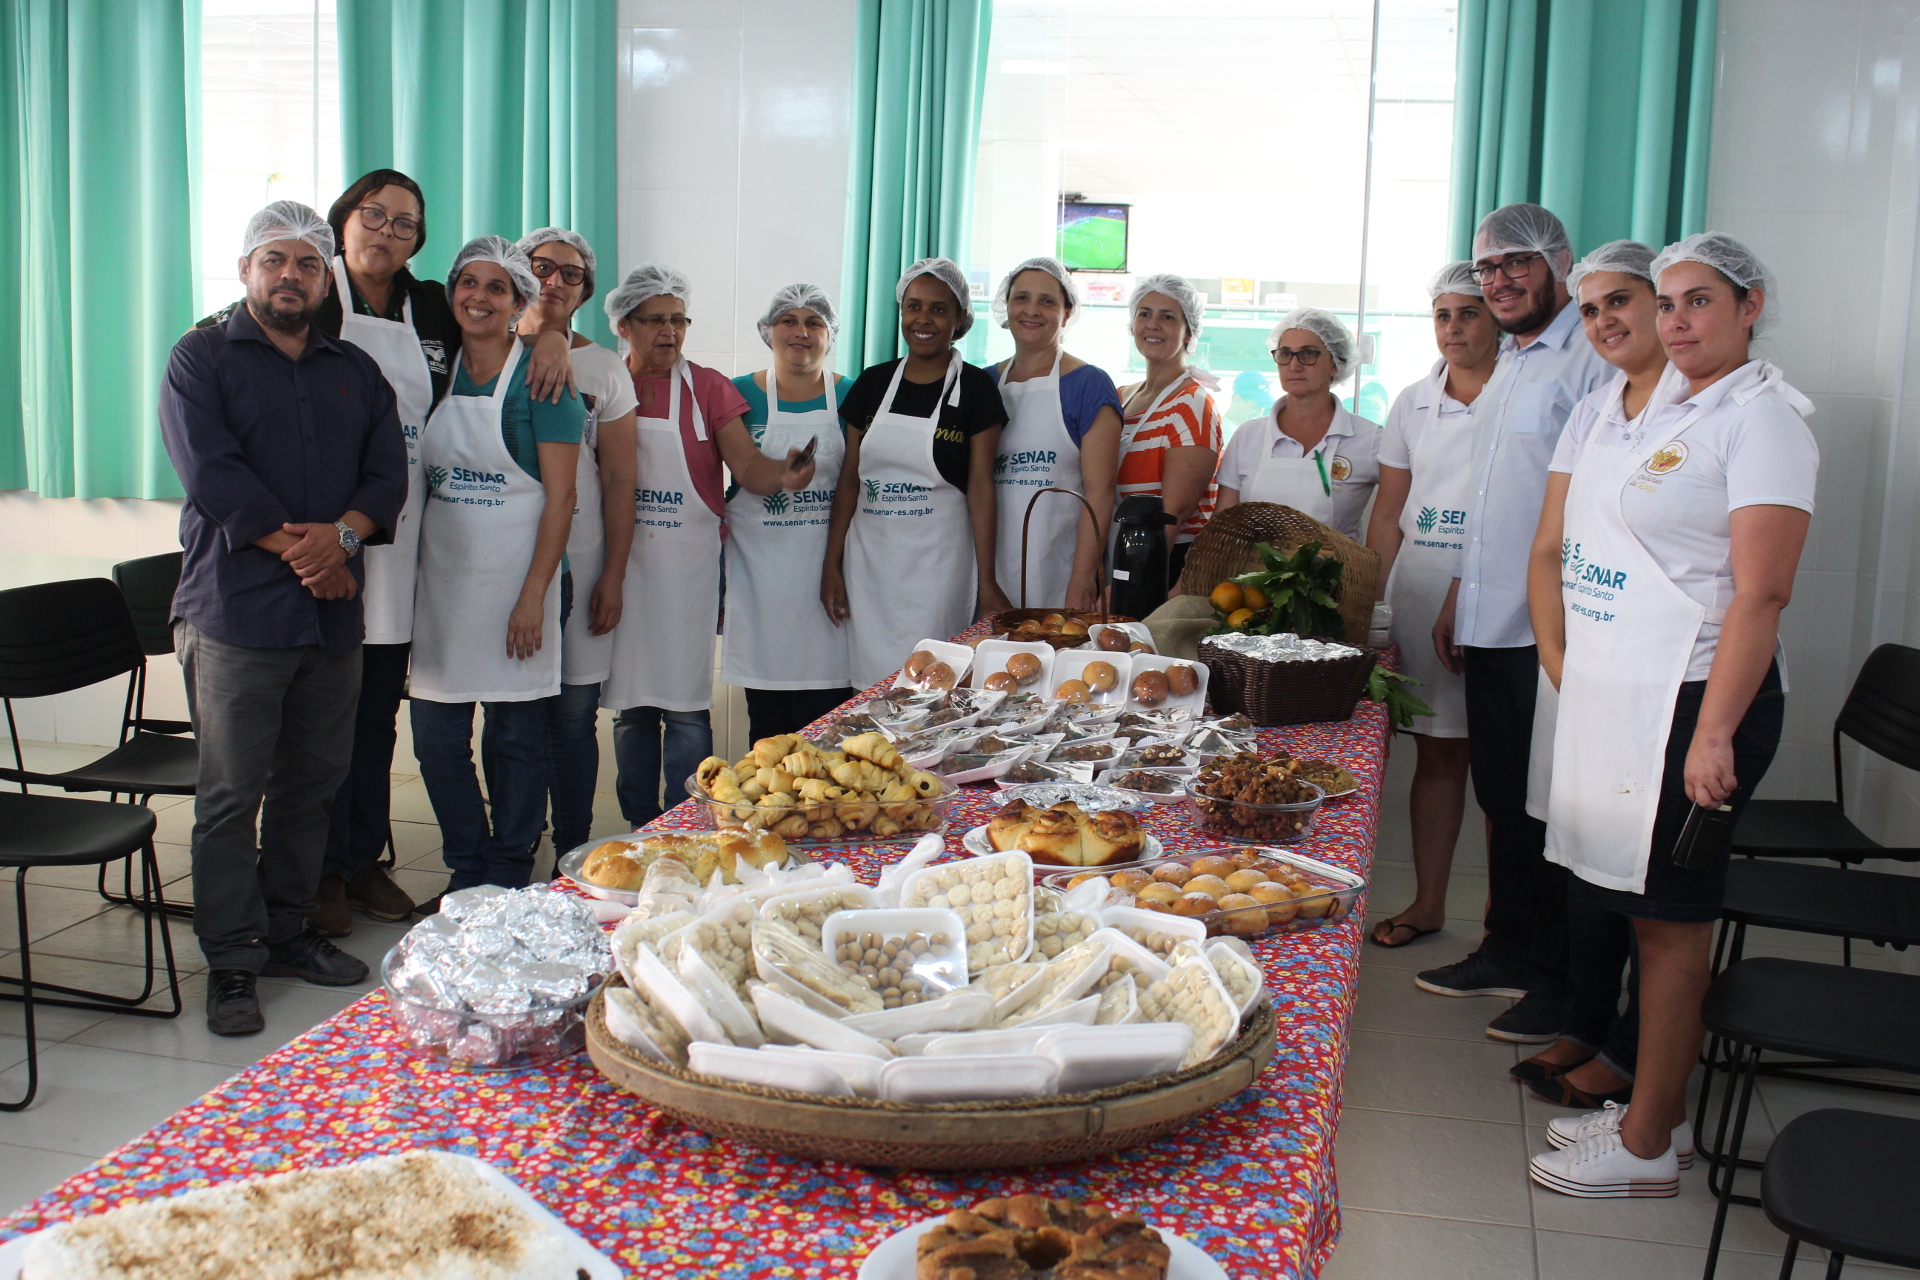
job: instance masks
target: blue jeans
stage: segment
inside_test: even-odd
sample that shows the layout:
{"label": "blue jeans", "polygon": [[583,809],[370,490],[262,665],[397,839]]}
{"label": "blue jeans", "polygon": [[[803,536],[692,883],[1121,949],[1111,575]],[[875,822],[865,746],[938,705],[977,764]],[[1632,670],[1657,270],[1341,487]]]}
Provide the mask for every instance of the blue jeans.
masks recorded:
{"label": "blue jeans", "polygon": [[624,818],[637,829],[686,798],[684,784],[704,758],[713,752],[709,711],[677,712],[650,707],[634,707],[619,711],[612,733],[617,772],[616,794]]}
{"label": "blue jeans", "polygon": [[545,700],[483,703],[492,806],[483,800],[472,751],[474,703],[442,703],[415,699],[410,702],[415,751],[443,839],[442,858],[452,873],[449,891],[487,883],[515,889],[529,884],[533,867],[532,849],[541,834],[547,802],[548,766]]}
{"label": "blue jeans", "polygon": [[567,852],[589,840],[599,762],[597,723],[600,683],[563,686],[560,693],[546,700],[546,731],[550,765],[549,788],[555,853]]}

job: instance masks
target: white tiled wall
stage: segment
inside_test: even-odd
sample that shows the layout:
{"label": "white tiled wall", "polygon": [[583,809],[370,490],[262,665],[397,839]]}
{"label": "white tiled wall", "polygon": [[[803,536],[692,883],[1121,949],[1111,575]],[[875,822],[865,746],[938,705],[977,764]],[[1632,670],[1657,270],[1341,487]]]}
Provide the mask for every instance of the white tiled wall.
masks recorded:
{"label": "white tiled wall", "polygon": [[687,357],[732,375],[766,367],[770,356],[754,325],[778,287],[801,280],[822,285],[839,301],[845,215],[855,7],[851,0],[825,0],[798,6],[758,0],[623,0],[620,9],[620,271],[650,259],[669,263],[688,275],[693,291]]}
{"label": "white tiled wall", "polygon": [[[1914,507],[1920,488],[1920,328],[1913,295],[1920,286],[1920,156],[1916,155],[1916,123],[1920,121],[1920,8],[1906,0],[1723,0],[1708,222],[1753,246],[1779,277],[1776,325],[1762,349],[1819,407],[1809,421],[1823,453],[1817,510],[1783,633],[1791,676],[1787,736],[1763,793],[1823,799],[1833,795],[1829,733],[1860,661],[1878,644],[1891,641],[1920,646],[1920,563]],[[1886,844],[1920,845],[1920,775],[1850,749],[1848,807],[1863,827]],[[1881,863],[1884,869],[1914,871],[1914,864]]]}

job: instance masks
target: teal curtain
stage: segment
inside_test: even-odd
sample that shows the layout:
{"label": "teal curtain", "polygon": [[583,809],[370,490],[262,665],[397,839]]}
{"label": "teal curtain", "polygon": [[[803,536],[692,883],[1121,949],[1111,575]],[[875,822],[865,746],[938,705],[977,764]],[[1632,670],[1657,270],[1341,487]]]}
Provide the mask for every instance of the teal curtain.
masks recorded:
{"label": "teal curtain", "polygon": [[[349,181],[372,168],[393,166],[417,180],[427,197],[429,239],[412,268],[425,278],[442,278],[459,246],[478,234],[516,237],[543,225],[560,225],[580,234],[595,248],[601,293],[612,287],[619,264],[617,202],[617,0],[465,0],[461,3],[423,3],[418,0],[338,0],[337,19],[341,75],[343,173]],[[583,307],[576,323],[589,337],[613,341],[596,300]]]}
{"label": "teal curtain", "polygon": [[191,128],[198,46],[198,7],[182,0],[20,0],[0,8],[0,240],[11,268],[0,275],[0,383],[16,393],[0,395],[0,488],[28,488],[48,497],[179,497],[181,492],[158,435],[157,389],[173,344],[195,319]]}
{"label": "teal curtain", "polygon": [[1633,238],[1657,248],[1703,228],[1716,52],[1716,0],[1461,0],[1458,21],[1456,104],[1450,240],[1456,257],[1469,256],[1473,229],[1483,214],[1507,202],[1532,201],[1545,205],[1564,220],[1577,255],[1614,238]]}
{"label": "teal curtain", "polygon": [[840,349],[852,353],[862,367],[901,355],[894,288],[901,271],[922,257],[947,256],[965,265],[993,0],[860,0],[858,8]]}

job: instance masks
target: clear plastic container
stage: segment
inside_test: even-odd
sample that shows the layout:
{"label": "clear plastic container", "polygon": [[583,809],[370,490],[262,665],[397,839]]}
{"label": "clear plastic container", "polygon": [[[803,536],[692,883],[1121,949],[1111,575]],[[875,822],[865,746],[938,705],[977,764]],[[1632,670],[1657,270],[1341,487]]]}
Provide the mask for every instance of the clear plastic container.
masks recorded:
{"label": "clear plastic container", "polygon": [[822,926],[821,948],[827,959],[865,980],[880,993],[886,1008],[900,1008],[945,995],[968,985],[968,968],[965,926],[956,910],[935,908],[872,908],[837,911]]}
{"label": "clear plastic container", "polygon": [[825,1096],[848,1096],[853,1092],[843,1077],[828,1063],[810,1060],[804,1055],[775,1046],[758,1049],[707,1043],[694,1043],[689,1049],[688,1068],[695,1073],[737,1082]]}
{"label": "clear plastic container", "polygon": [[[1196,928],[1213,937],[1234,936],[1249,940],[1283,932],[1298,932],[1339,923],[1354,910],[1366,882],[1356,874],[1295,852],[1271,848],[1237,848],[1176,855],[1102,870],[1110,885],[1134,895],[1133,905],[1111,905],[1102,909],[1102,921],[1129,929],[1139,927],[1193,935]],[[1244,895],[1253,901],[1222,906],[1233,890],[1215,897],[1213,905],[1189,897],[1185,881],[1201,858],[1219,859],[1232,865],[1225,880],[1236,870],[1257,870],[1277,888],[1256,890]],[[1073,874],[1064,872],[1042,876],[1041,887],[1063,891]],[[1174,891],[1169,900],[1156,902],[1150,895],[1166,896],[1168,887]],[[1157,883],[1168,886],[1160,889],[1134,888]],[[1177,866],[1185,876],[1162,869]]]}
{"label": "clear plastic container", "polygon": [[1182,1022],[1114,1026],[1062,1026],[1051,1029],[1040,1038],[1033,1052],[1054,1060],[1059,1068],[1057,1087],[1060,1093],[1076,1093],[1124,1084],[1177,1070],[1192,1044],[1192,1030]]}
{"label": "clear plastic container", "polygon": [[1036,1055],[984,1055],[899,1058],[885,1065],[880,1074],[880,1097],[887,1100],[912,1103],[941,1103],[1041,1097],[1055,1093],[1059,1069],[1052,1059]]}
{"label": "clear plastic container", "polygon": [[813,1008],[800,1000],[769,985],[756,985],[750,993],[756,1012],[767,1036],[777,1042],[791,1042],[838,1054],[851,1054],[882,1060],[894,1056],[879,1040]]}
{"label": "clear plastic container", "polygon": [[967,927],[969,968],[975,974],[992,965],[1026,959],[1033,945],[1033,863],[1026,853],[1005,852],[927,867],[913,874],[903,886],[901,905],[911,907],[940,907],[958,910]]}
{"label": "clear plastic container", "polygon": [[1189,807],[1200,830],[1212,837],[1246,843],[1265,844],[1295,843],[1311,836],[1324,796],[1319,788],[1303,780],[1298,784],[1311,788],[1314,794],[1310,799],[1294,803],[1264,804],[1208,796],[1200,788],[1204,785],[1197,776],[1188,783],[1185,792]]}

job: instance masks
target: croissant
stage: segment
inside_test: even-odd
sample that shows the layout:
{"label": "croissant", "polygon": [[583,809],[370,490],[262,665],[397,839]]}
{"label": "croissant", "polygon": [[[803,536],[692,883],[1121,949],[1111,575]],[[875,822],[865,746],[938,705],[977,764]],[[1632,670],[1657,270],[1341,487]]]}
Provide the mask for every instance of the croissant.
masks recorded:
{"label": "croissant", "polygon": [[838,806],[838,816],[843,825],[849,830],[860,830],[875,824],[880,812],[878,804],[868,799],[853,803],[844,803]]}
{"label": "croissant", "polygon": [[844,763],[832,767],[830,771],[834,780],[850,790],[868,792],[878,792],[890,784],[891,775],[870,762],[855,760],[849,760]]}
{"label": "croissant", "polygon": [[725,760],[716,756],[710,756],[700,762],[695,771],[696,784],[704,791],[712,794],[710,789],[712,781],[721,772],[733,772]]}
{"label": "croissant", "polygon": [[883,813],[876,816],[871,823],[871,832],[876,838],[885,839],[897,835],[903,830],[902,824]]}
{"label": "croissant", "polygon": [[760,767],[771,767],[776,765],[787,755],[799,747],[801,740],[795,735],[778,735],[756,741],[753,746],[752,755],[755,764]]}
{"label": "croissant", "polygon": [[825,804],[830,798],[827,793],[832,787],[831,781],[823,777],[795,777],[795,790],[803,802],[810,804]]}
{"label": "croissant", "polygon": [[842,748],[849,756],[868,761],[888,771],[899,772],[905,769],[904,761],[892,742],[877,732],[869,732],[849,738],[843,742]]}
{"label": "croissant", "polygon": [[731,770],[723,769],[713,776],[707,792],[711,798],[728,803],[736,803],[747,799]]}
{"label": "croissant", "polygon": [[769,789],[756,777],[749,777],[746,781],[738,786],[737,791],[739,796],[749,800],[757,801],[765,795]]}
{"label": "croissant", "polygon": [[762,767],[756,771],[756,777],[768,792],[791,792],[794,788],[794,776],[786,771],[777,767]]}
{"label": "croissant", "polygon": [[778,767],[796,778],[823,778],[827,776],[826,764],[819,752],[797,751],[783,758],[779,763]]}
{"label": "croissant", "polygon": [[912,770],[905,775],[907,782],[921,798],[929,798],[939,794],[944,785],[939,777],[924,770]]}
{"label": "croissant", "polygon": [[796,812],[791,814],[768,829],[774,834],[790,840],[805,838],[809,829],[809,823],[804,816]]}
{"label": "croissant", "polygon": [[809,838],[825,840],[839,839],[844,833],[844,828],[841,822],[830,817],[809,825],[807,833]]}

